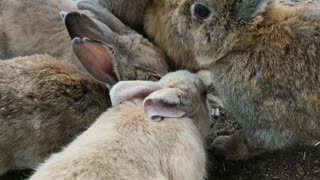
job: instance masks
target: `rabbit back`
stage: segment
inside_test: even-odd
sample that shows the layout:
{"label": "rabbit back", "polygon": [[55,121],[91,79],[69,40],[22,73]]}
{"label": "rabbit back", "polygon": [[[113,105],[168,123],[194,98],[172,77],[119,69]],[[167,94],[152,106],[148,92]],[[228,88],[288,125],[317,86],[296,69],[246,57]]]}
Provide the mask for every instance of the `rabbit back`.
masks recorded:
{"label": "rabbit back", "polygon": [[22,57],[6,61],[0,62],[0,126],[0,149],[2,158],[6,157],[7,161],[10,161],[10,167],[26,167],[31,168],[35,166],[35,162],[40,162],[51,153],[57,151],[78,134],[86,129],[110,104],[107,87],[89,78],[82,75],[76,70],[69,66],[49,56],[41,55],[33,55],[35,56]]}

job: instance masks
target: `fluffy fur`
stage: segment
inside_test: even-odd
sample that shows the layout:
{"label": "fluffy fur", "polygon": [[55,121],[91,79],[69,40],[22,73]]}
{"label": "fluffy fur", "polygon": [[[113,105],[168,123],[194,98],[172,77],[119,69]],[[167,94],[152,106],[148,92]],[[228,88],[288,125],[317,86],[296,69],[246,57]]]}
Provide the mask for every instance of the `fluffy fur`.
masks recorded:
{"label": "fluffy fur", "polygon": [[[205,87],[199,78],[192,74],[186,71],[177,71],[179,72],[170,73],[163,77],[159,82],[121,82],[113,87],[117,90],[111,90],[111,97],[116,96],[127,96],[116,92],[121,91],[131,94],[133,91],[128,91],[136,88],[141,90],[141,94],[147,90],[140,85],[148,83],[147,89],[153,86],[161,88],[150,95],[145,99],[151,98],[155,96],[160,99],[152,99],[166,103],[172,103],[178,106],[168,106],[174,109],[180,105],[192,106],[192,113],[177,118],[163,117],[160,122],[155,122],[146,116],[145,106],[145,102],[139,98],[130,99],[130,97],[137,97],[134,94],[120,104],[110,109],[99,117],[94,124],[61,152],[53,155],[44,163],[38,167],[34,175],[30,178],[31,180],[44,179],[48,180],[59,179],[161,179],[189,180],[201,179],[206,176],[205,166],[206,158],[203,143],[204,137],[207,133],[209,128],[210,118],[209,109],[206,100]],[[175,93],[171,93],[173,89]]]}
{"label": "fluffy fur", "polygon": [[126,24],[133,28],[137,30],[142,30],[143,24],[143,18],[145,7],[152,1],[150,0],[134,0],[136,1],[130,0],[116,0],[118,1],[110,0],[91,0],[105,7],[111,11],[114,14],[122,21]]}
{"label": "fluffy fur", "polygon": [[[18,0],[14,1],[8,0],[0,0],[0,7],[6,7],[1,9],[0,22],[0,59],[6,59],[18,56],[22,56],[36,54],[48,54],[60,60],[74,65],[84,73],[87,72],[73,53],[71,48],[70,37],[59,15],[59,11],[81,11],[76,8],[78,0],[46,0],[45,2],[41,0]],[[162,75],[167,72],[166,58],[161,50],[155,46],[142,36],[135,31],[131,30],[129,35],[120,33],[111,27],[120,26],[130,29],[122,24],[123,23],[110,14],[105,19],[111,19],[111,23],[98,26],[103,29],[102,33],[105,33],[105,29],[113,30],[112,37],[107,36],[103,36],[103,39],[94,39],[102,42],[115,49],[119,48],[118,52],[113,54],[116,61],[131,62],[131,66],[116,68],[114,71],[118,73],[121,80],[136,79],[142,79],[135,76],[135,64],[143,68],[152,70],[154,74]],[[79,36],[83,35],[83,31],[89,28],[84,23],[82,28],[77,29]],[[92,17],[94,15],[85,10],[80,12]],[[118,41],[107,41],[111,39],[115,39]],[[112,3],[117,1],[109,1]],[[116,24],[112,23],[116,20]],[[125,12],[132,12],[126,10]],[[104,26],[108,26],[106,29]],[[96,29],[95,31],[101,31]],[[119,8],[114,7],[118,10]]]}
{"label": "fluffy fur", "polygon": [[[179,38],[177,38],[171,23],[171,18],[174,12],[181,0],[163,0],[159,1],[143,0],[136,1],[120,0],[116,1],[110,0],[95,0],[101,5],[105,8],[107,8],[115,14],[122,20],[133,26],[137,29],[141,29],[144,28],[144,32],[148,37],[151,40],[165,52],[169,58],[168,63],[172,70],[179,69],[186,69],[191,71],[195,71],[200,70],[195,60],[194,55],[191,48],[183,44]],[[123,18],[124,16],[118,13],[123,11],[127,11],[131,18],[137,18],[137,23],[130,23],[130,18]],[[105,14],[97,14],[95,15],[101,19],[105,19]],[[83,0],[86,2],[90,2],[90,0]],[[116,11],[112,10],[114,9],[119,9]],[[130,8],[130,12],[126,10]],[[134,13],[136,15],[130,15]]]}
{"label": "fluffy fur", "polygon": [[75,8],[75,6],[69,6],[72,4],[63,4],[69,1],[69,0],[59,3],[55,0],[41,1],[43,0],[19,0],[15,1],[7,0],[2,0],[0,3],[3,8],[1,11],[1,22],[0,31],[2,35],[1,44],[3,51],[0,55],[1,59],[6,59],[18,56],[22,56],[36,54],[49,54],[63,61],[70,62],[77,65],[80,69],[82,67],[80,63],[72,54],[70,42],[70,38],[59,15],[59,11],[64,10],[69,11]]}
{"label": "fluffy fur", "polygon": [[[209,67],[213,78],[212,82],[229,113],[244,127],[244,131],[231,136],[218,137],[212,145],[228,158],[237,159],[246,159],[265,151],[281,149],[300,142],[311,143],[320,139],[320,93],[319,89],[320,69],[320,23],[319,14],[311,9],[285,7],[274,1],[261,0],[257,1],[215,0],[196,1],[192,0],[185,0],[179,6],[172,17],[172,21],[178,37],[182,37],[184,44],[192,46],[195,50],[197,62],[204,67]],[[195,19],[192,8],[197,2],[211,10],[212,15],[204,20]]]}
{"label": "fluffy fur", "polygon": [[83,75],[71,66],[61,62],[50,56],[44,55],[34,55],[26,57],[20,57],[10,60],[0,62],[0,164],[0,175],[10,169],[21,168],[33,168],[54,152],[59,151],[61,147],[72,141],[72,139],[85,130],[95,121],[97,117],[111,105],[107,87],[103,84]]}
{"label": "fluffy fur", "polygon": [[145,10],[144,21],[144,30],[148,37],[154,41],[156,45],[163,49],[167,54],[170,59],[168,62],[172,69],[186,69],[191,71],[195,71],[200,70],[195,59],[194,54],[192,50],[189,45],[185,45],[177,36],[174,29],[172,27],[171,17],[172,17],[175,10],[178,6],[181,0],[162,0],[160,1],[154,1],[146,6]]}

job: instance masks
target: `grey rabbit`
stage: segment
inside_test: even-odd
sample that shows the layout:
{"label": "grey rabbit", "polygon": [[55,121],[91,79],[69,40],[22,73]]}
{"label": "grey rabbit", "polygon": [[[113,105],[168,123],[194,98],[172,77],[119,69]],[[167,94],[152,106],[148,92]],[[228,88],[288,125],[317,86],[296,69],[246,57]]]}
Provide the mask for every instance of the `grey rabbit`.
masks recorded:
{"label": "grey rabbit", "polygon": [[[40,0],[2,0],[0,3],[1,10],[0,19],[0,59],[8,59],[13,57],[30,55],[35,54],[48,54],[60,60],[74,65],[84,73],[87,74],[87,71],[77,59],[72,50],[70,44],[70,38],[68,33],[64,26],[59,14],[60,11],[79,11],[83,14],[93,17],[92,13],[85,11],[80,11],[76,6],[79,1],[67,0],[48,0],[44,1]],[[163,75],[167,70],[166,58],[163,52],[151,43],[141,35],[126,26],[110,12],[106,18],[110,20],[107,24],[98,23],[99,28],[105,31],[97,35],[77,33],[78,38],[84,38],[84,36],[94,36],[95,40],[101,41],[106,44],[109,43],[117,44],[115,48],[114,56],[130,59],[131,62],[122,62],[127,64],[127,69],[117,69],[120,73],[123,79],[121,80],[142,79],[141,77],[135,77],[139,75],[134,73],[136,66],[130,66],[132,61],[141,68],[146,68],[146,71],[154,70],[153,74]],[[119,32],[120,27],[127,30]],[[125,45],[125,50],[118,50]],[[140,54],[146,54],[142,57]],[[105,41],[109,38],[109,42]]]}
{"label": "grey rabbit", "polygon": [[219,136],[212,144],[216,151],[231,159],[247,159],[263,152],[276,150],[288,147],[298,143],[313,145],[320,140],[320,40],[320,20],[319,12],[303,7],[290,7],[284,6],[273,0],[245,0],[241,1],[233,0],[185,0],[180,3],[171,19],[173,31],[181,42],[193,48],[199,65],[210,70],[213,79],[212,83],[223,102],[227,111],[244,127],[243,131],[229,136]]}
{"label": "grey rabbit", "polygon": [[[168,57],[167,61],[169,66],[171,70],[184,69],[195,72],[199,70],[200,68],[195,60],[193,49],[183,43],[177,38],[171,23],[171,18],[176,8],[182,0],[168,0],[154,1],[140,0],[136,1],[128,0],[120,0],[116,1],[112,0],[98,0],[94,1],[90,0],[80,0],[77,7],[81,10],[88,10],[95,15],[96,18],[103,22],[111,22],[108,18],[105,13],[106,9],[109,9],[110,11],[125,20],[123,14],[116,14],[119,12],[127,11],[128,15],[134,18],[141,16],[144,17],[138,18],[143,20],[136,21],[135,25],[131,25],[139,30],[143,29],[143,33],[153,42],[165,52]],[[120,9],[120,11],[113,11],[113,9]],[[130,11],[126,10],[129,6]],[[144,6],[144,10],[138,11],[143,8]],[[134,13],[136,15],[130,15]]]}
{"label": "grey rabbit", "polygon": [[[58,151],[65,145],[72,141],[77,135],[88,128],[96,119],[101,113],[111,106],[109,91],[106,85],[111,86],[123,77],[117,73],[117,69],[128,69],[124,66],[134,67],[132,72],[139,74],[137,78],[158,80],[160,77],[152,71],[147,71],[146,67],[141,67],[139,63],[141,59],[145,59],[151,56],[147,53],[134,56],[120,56],[114,53],[120,51],[130,54],[135,54],[135,49],[129,46],[136,43],[141,45],[140,41],[125,44],[120,48],[116,42],[111,39],[108,41],[108,45],[99,41],[86,38],[82,39],[78,38],[74,38],[72,45],[73,50],[83,65],[97,80],[92,79],[70,63],[62,62],[58,59],[48,55],[36,55],[20,57],[9,60],[0,61],[0,166],[0,175],[11,169],[30,168],[34,168],[51,154]],[[87,34],[92,36],[100,36],[104,33],[113,33],[106,25],[103,30],[97,25],[98,21],[76,12],[63,14],[64,21],[71,36],[78,34]],[[103,38],[107,41],[107,36]],[[112,36],[115,38],[119,36]]]}
{"label": "grey rabbit", "polygon": [[[106,24],[94,18],[90,18],[89,16],[75,12],[69,14],[69,21],[65,20],[69,34],[71,39],[75,39],[74,43],[84,48],[90,48],[92,53],[81,53],[86,51],[81,51],[76,55],[82,64],[86,66],[86,59],[95,58],[97,62],[101,62],[105,64],[106,59],[110,59],[109,55],[118,61],[109,62],[110,67],[104,67],[105,70],[110,70],[115,74],[108,79],[112,84],[118,80],[134,80],[138,79],[143,80],[158,80],[160,77],[168,72],[168,65],[167,67],[165,56],[160,49],[155,46],[142,36],[135,31],[125,25],[111,13],[107,10],[105,10],[106,16],[109,20]],[[90,42],[90,46],[83,46],[82,42],[87,40]],[[93,69],[88,71],[91,75],[95,72],[100,72]],[[60,15],[65,16],[63,11]],[[73,50],[78,51],[75,47]],[[74,16],[79,18],[71,18]],[[84,57],[85,61],[81,61]],[[103,76],[99,76],[100,79]]]}

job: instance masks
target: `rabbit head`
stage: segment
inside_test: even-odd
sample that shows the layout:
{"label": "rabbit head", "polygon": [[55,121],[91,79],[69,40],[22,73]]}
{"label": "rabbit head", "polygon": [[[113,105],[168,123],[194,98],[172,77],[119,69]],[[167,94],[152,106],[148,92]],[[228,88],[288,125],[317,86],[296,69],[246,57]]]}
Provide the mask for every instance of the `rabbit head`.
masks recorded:
{"label": "rabbit head", "polygon": [[242,34],[239,32],[247,32],[258,20],[260,15],[264,13],[272,0],[241,0],[243,1],[235,0],[183,0],[176,9],[172,18],[172,24],[175,32],[182,42],[188,45],[192,45],[196,52],[197,60],[200,65],[206,65],[216,61],[228,53],[235,48],[241,39]]}
{"label": "rabbit head", "polygon": [[78,58],[91,75],[96,79],[112,86],[114,84],[119,80],[157,80],[167,72],[167,66],[164,55],[161,50],[157,48],[137,33],[132,34],[133,30],[127,27],[123,24],[115,17],[111,13],[107,14],[110,20],[107,25],[95,19],[79,13],[77,12],[69,12],[71,13],[60,12],[70,36],[73,40],[72,46],[75,53]]}
{"label": "rabbit head", "polygon": [[123,81],[118,83],[111,89],[110,93],[111,101],[114,106],[133,98],[140,98],[144,99],[143,106],[145,112],[148,119],[155,122],[159,122],[168,118],[177,118],[188,117],[192,119],[204,137],[207,135],[210,125],[210,118],[209,107],[207,101],[207,86],[206,82],[210,82],[207,80],[211,76],[206,75],[206,71],[201,71],[196,75],[182,69],[181,71],[173,72],[166,75],[158,82],[146,81]]}

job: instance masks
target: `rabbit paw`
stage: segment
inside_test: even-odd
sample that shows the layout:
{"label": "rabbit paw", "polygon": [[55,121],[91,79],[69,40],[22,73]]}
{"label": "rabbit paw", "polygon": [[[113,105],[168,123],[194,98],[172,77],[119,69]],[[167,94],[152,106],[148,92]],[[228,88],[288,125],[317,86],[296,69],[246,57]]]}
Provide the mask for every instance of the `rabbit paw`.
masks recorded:
{"label": "rabbit paw", "polygon": [[241,137],[237,135],[232,135],[230,136],[221,136],[217,137],[211,145],[211,146],[217,154],[222,155],[228,159],[235,160],[244,160],[248,158],[248,149],[245,143]]}

